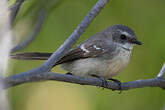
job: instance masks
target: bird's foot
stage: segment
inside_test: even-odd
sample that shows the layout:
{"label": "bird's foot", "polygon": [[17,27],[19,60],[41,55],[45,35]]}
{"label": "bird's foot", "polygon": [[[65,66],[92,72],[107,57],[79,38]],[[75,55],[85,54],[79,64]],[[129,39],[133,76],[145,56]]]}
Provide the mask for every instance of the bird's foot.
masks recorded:
{"label": "bird's foot", "polygon": [[92,75],[90,76],[95,77],[101,80],[102,82],[102,84],[98,87],[103,87],[104,90],[104,87],[108,87],[108,83],[107,80],[106,80],[102,77],[92,74]]}
{"label": "bird's foot", "polygon": [[121,94],[122,92],[121,81],[120,81],[116,79],[111,78],[107,79],[110,80],[118,84],[120,92],[118,93]]}

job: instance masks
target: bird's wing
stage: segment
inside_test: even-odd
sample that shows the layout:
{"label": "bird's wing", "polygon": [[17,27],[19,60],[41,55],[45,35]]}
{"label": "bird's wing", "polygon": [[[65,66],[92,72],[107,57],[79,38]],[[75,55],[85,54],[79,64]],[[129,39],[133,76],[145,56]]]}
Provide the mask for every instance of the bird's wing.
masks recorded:
{"label": "bird's wing", "polygon": [[93,58],[101,56],[103,53],[107,51],[106,49],[102,48],[104,44],[105,47],[106,44],[101,41],[96,41],[92,43],[84,43],[79,46],[76,48],[72,49],[60,60],[56,63],[56,65],[69,62],[80,59],[89,58]]}

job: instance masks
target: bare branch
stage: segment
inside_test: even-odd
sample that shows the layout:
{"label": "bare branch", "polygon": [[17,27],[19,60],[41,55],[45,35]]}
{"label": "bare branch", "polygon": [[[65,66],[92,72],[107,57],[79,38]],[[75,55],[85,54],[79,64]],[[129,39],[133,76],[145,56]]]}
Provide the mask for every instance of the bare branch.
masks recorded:
{"label": "bare branch", "polygon": [[25,40],[17,45],[13,48],[11,49],[11,53],[19,51],[23,49],[29,45],[37,36],[37,35],[40,31],[43,23],[44,21],[45,15],[45,11],[41,11],[39,16],[37,20],[37,22],[34,29],[33,33],[28,36]]}
{"label": "bare branch", "polygon": [[9,8],[11,11],[10,17],[11,19],[10,20],[13,25],[13,23],[18,13],[21,6],[25,0],[17,0],[15,4]]}
{"label": "bare branch", "polygon": [[[61,74],[51,72],[48,72],[44,73],[41,74],[39,73],[31,74],[18,74],[7,78],[3,81],[6,83],[6,88],[12,87],[18,85],[27,83],[31,82],[46,81],[50,80],[55,81],[60,81],[72,83],[77,84],[85,85],[98,86],[113,90],[120,90],[118,84],[117,84],[113,82],[108,81],[108,86],[103,86],[102,84],[102,80],[101,80],[97,78],[91,78],[75,76],[71,75],[67,75]],[[155,78],[151,79],[139,80],[127,82],[121,84],[122,90],[128,90],[137,88],[150,87],[156,87],[165,88],[165,80],[163,79],[158,78]]]}
{"label": "bare branch", "polygon": [[164,78],[165,70],[165,62],[162,68],[157,76],[159,78]]}

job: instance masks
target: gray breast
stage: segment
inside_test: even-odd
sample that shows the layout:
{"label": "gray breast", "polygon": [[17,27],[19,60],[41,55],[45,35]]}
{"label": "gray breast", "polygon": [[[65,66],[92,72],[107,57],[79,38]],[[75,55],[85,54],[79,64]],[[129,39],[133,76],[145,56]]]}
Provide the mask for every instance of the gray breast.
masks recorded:
{"label": "gray breast", "polygon": [[130,50],[126,50],[122,48],[121,47],[119,51],[118,49],[118,54],[115,54],[117,55],[113,57],[113,59],[108,61],[108,65],[106,69],[107,69],[104,74],[103,77],[107,77],[110,78],[120,73],[129,63],[130,59],[132,55],[132,51]]}

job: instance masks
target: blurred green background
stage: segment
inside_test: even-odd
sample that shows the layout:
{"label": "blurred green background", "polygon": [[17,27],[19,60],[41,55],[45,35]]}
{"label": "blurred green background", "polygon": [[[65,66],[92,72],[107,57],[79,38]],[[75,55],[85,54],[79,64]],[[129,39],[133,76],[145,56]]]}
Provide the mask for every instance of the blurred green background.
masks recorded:
{"label": "blurred green background", "polygon": [[[54,81],[48,81],[46,82],[30,83],[21,85],[8,89],[11,107],[14,110],[85,110],[140,110],[162,110],[165,106],[165,91],[159,88],[143,88],[125,91],[121,94],[117,91],[113,91],[105,89],[103,90],[96,87],[86,86],[79,85]],[[81,37],[77,44],[88,38],[97,32],[99,32],[111,25],[116,24],[123,24],[132,28],[136,33],[138,39],[144,43],[142,46],[136,46],[133,53],[133,57],[130,63],[124,71],[119,76],[115,77],[123,82],[128,81],[151,78],[155,77],[160,70],[165,60],[165,13],[164,15],[165,7],[165,0],[111,0],[104,8]],[[17,36],[17,41],[21,40],[32,32],[35,23],[40,11],[42,10],[46,10],[47,14],[41,30],[36,39],[26,48],[22,52],[32,52],[36,51],[41,52],[54,52],[74,30],[84,17],[98,0],[25,0],[25,1],[21,8],[14,24],[15,35]],[[10,75],[26,71],[42,65],[43,61],[25,61],[11,60],[9,74]],[[57,66],[52,70],[56,72],[65,73],[61,68]]]}

